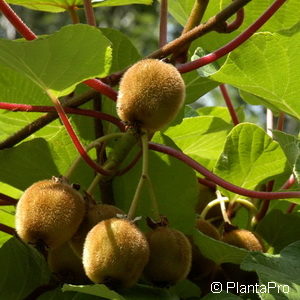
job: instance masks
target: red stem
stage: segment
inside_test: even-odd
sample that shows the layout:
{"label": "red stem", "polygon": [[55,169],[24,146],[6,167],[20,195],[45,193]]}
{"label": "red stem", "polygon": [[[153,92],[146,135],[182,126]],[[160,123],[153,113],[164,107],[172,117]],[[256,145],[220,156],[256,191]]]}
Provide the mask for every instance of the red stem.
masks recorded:
{"label": "red stem", "polygon": [[211,188],[215,190],[216,188],[216,184],[210,180],[203,178],[197,178],[199,183]]}
{"label": "red stem", "polygon": [[182,65],[177,68],[182,73],[190,72],[198,68],[213,62],[219,59],[235,49],[243,43],[248,39],[262,26],[271,18],[274,14],[287,0],[276,0],[258,19],[243,32],[240,34],[230,42],[222,47],[211,53],[198,59],[188,63]]}
{"label": "red stem", "polygon": [[[21,19],[4,0],[0,0],[0,10],[21,35],[27,40],[33,40],[37,38],[37,34],[36,36],[31,30]],[[91,79],[84,82],[87,85],[98,91],[102,94],[110,98],[115,101],[116,101],[117,97],[117,92],[114,90],[109,86],[97,79]]]}
{"label": "red stem", "polygon": [[232,121],[234,125],[238,125],[240,123],[236,112],[233,105],[232,101],[230,97],[227,89],[225,85],[226,84],[222,84],[219,86],[224,99],[231,117]]}
{"label": "red stem", "polygon": [[292,213],[298,204],[294,203],[291,203],[289,207],[287,208],[286,213],[288,214]]}
{"label": "red stem", "polygon": [[102,82],[101,80],[97,79],[91,79],[83,82],[84,83],[90,87],[94,89],[104,95],[115,101],[117,100],[118,94],[117,92],[108,85]]}
{"label": "red stem", "polygon": [[8,203],[10,204],[8,205],[16,205],[18,201],[18,200],[2,193],[0,193],[0,200],[4,201]]}
{"label": "red stem", "polygon": [[4,224],[0,223],[0,231],[1,231],[13,236],[17,234],[16,233],[15,229],[11,227]]}
{"label": "red stem", "polygon": [[265,192],[246,189],[235,185],[228,182],[213,173],[188,156],[181,152],[170,147],[164,145],[158,144],[151,142],[149,142],[149,149],[164,153],[174,157],[182,161],[207,178],[216,184],[234,193],[242,195],[249,197],[261,199],[267,199],[274,200],[272,199],[295,198],[300,198],[300,192],[296,191],[284,192]]}
{"label": "red stem", "polygon": [[[64,107],[65,112],[67,113],[79,115],[84,115],[88,116],[107,121],[117,126],[121,131],[125,131],[125,127],[122,122],[118,119],[108,114],[91,110],[74,108]],[[4,109],[12,111],[39,112],[56,112],[56,111],[55,107],[51,106],[37,106],[22,104],[0,102],[0,109]]]}
{"label": "red stem", "polygon": [[15,28],[25,39],[29,40],[33,40],[37,38],[37,37],[31,30],[21,19],[11,8],[4,0],[0,0],[0,9],[5,16],[11,23]]}
{"label": "red stem", "polygon": [[227,23],[226,29],[226,33],[230,33],[238,29],[242,24],[244,20],[244,8],[239,9],[236,14],[236,19],[232,22],[228,24]]}

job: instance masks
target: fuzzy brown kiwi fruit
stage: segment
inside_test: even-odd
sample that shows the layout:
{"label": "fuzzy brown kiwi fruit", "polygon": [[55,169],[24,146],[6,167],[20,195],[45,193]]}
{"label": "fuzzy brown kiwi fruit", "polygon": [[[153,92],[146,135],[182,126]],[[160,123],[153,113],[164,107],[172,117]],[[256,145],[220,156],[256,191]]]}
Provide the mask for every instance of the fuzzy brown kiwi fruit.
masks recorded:
{"label": "fuzzy brown kiwi fruit", "polygon": [[131,66],[125,73],[122,78],[120,83],[119,94],[117,101],[117,113],[121,120],[137,125],[151,133],[159,130],[174,119],[184,102],[185,92],[185,84],[178,70],[172,65],[156,59],[144,59]]}
{"label": "fuzzy brown kiwi fruit", "polygon": [[50,250],[47,257],[47,261],[50,269],[57,277],[61,281],[66,283],[75,284],[87,284],[91,282],[86,275],[84,271],[82,262],[80,258],[75,254],[68,243],[64,243],[64,244],[54,249]]}
{"label": "fuzzy brown kiwi fruit", "polygon": [[138,280],[149,258],[149,247],[146,239],[143,233],[130,221],[126,219],[112,218],[100,222],[90,230],[85,240],[83,254],[82,258],[85,271],[87,276],[95,283],[102,283],[114,288],[120,287],[125,288],[133,286]]}
{"label": "fuzzy brown kiwi fruit", "polygon": [[144,270],[145,278],[154,284],[162,287],[172,285],[186,278],[191,268],[192,250],[190,242],[186,236],[181,232],[167,226],[159,226],[146,234],[150,249],[150,259]]}
{"label": "fuzzy brown kiwi fruit", "polygon": [[80,257],[82,256],[83,247],[84,241],[88,233],[95,225],[104,220],[112,218],[117,216],[117,214],[123,215],[124,213],[122,210],[115,206],[106,204],[94,204],[89,207],[86,215],[78,230],[75,234],[70,241],[70,244],[75,253]]}
{"label": "fuzzy brown kiwi fruit", "polygon": [[[229,225],[225,223],[225,233],[223,234],[222,241],[231,245],[251,251],[257,251],[264,252],[265,248],[261,239],[257,234],[245,229],[239,229]],[[226,275],[227,279],[231,281],[238,282],[241,284],[255,284],[258,280],[256,272],[247,272],[240,269],[239,265],[229,263],[225,263],[221,265],[222,269]]]}
{"label": "fuzzy brown kiwi fruit", "polygon": [[264,252],[264,247],[262,242],[258,235],[248,230],[242,229],[235,229],[224,233],[222,240],[224,242],[232,245],[237,247],[246,249],[250,251],[257,251]]}
{"label": "fuzzy brown kiwi fruit", "polygon": [[85,212],[85,203],[81,194],[64,181],[54,177],[53,179],[40,181],[35,183],[26,189],[24,193],[18,202],[16,209],[16,229],[19,236],[22,240],[37,247],[41,250],[49,248],[55,248],[61,245],[70,239],[74,235],[83,219]]}
{"label": "fuzzy brown kiwi fruit", "polygon": [[[188,277],[192,282],[198,283],[204,278],[208,276],[218,268],[214,261],[211,260],[202,255],[201,251],[193,241],[192,238],[190,238],[192,246],[192,265],[191,270]],[[220,240],[221,238],[220,234],[216,227],[209,222],[203,219],[198,218],[196,221],[196,228],[203,233],[208,236],[217,240]]]}

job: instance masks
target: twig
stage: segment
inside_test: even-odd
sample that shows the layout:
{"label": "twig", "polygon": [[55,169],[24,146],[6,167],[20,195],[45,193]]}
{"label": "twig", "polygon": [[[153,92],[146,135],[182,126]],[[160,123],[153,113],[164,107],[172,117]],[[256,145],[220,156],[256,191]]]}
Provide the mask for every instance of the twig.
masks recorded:
{"label": "twig", "polygon": [[229,5],[216,15],[212,17],[205,23],[198,26],[193,29],[182,35],[178,38],[167,44],[163,47],[155,51],[147,57],[150,58],[160,58],[165,57],[171,54],[176,50],[179,49],[185,45],[190,43],[196,39],[211,31],[215,30],[218,26],[218,25],[223,23],[240,9],[246,5],[246,4],[252,0],[236,0]]}
{"label": "twig", "polygon": [[77,13],[77,9],[76,6],[70,6],[68,9],[68,11],[69,13],[73,24],[77,24],[81,22],[80,21],[79,17]]}
{"label": "twig", "polygon": [[284,127],[285,115],[283,112],[280,112],[277,123],[277,130],[283,131]]}
{"label": "twig", "polygon": [[[50,112],[40,117],[6,139],[4,141],[0,142],[0,150],[5,148],[9,148],[12,147],[35,132],[52,122],[54,120],[58,118],[58,116],[56,112]],[[67,106],[75,107],[80,105],[83,104],[91,99],[97,92],[93,91],[89,91],[77,97],[75,97],[67,100],[64,105]]]}
{"label": "twig", "polygon": [[168,22],[168,0],[161,0],[160,7],[160,22],[159,41],[159,47],[163,47],[167,42],[167,37],[168,25],[167,20]]}
{"label": "twig", "polygon": [[1,231],[8,234],[13,236],[17,235],[16,232],[17,231],[13,228],[4,224],[0,223],[0,231]]}
{"label": "twig", "polygon": [[181,152],[170,147],[163,145],[151,142],[149,142],[149,149],[164,153],[174,157],[182,161],[207,178],[225,189],[237,194],[242,195],[249,197],[261,199],[269,199],[271,200],[287,198],[300,198],[300,192],[296,191],[283,192],[266,192],[251,190],[240,187],[228,182],[216,175],[194,160],[188,156]]}
{"label": "twig", "polygon": [[4,201],[11,204],[8,205],[16,205],[18,201],[18,200],[2,193],[0,193],[0,200]]}
{"label": "twig", "polygon": [[224,99],[231,117],[232,121],[234,125],[238,125],[239,124],[239,120],[236,112],[234,108],[233,104],[226,87],[225,84],[222,84],[219,86]]}
{"label": "twig", "polygon": [[85,14],[87,22],[87,24],[91,25],[96,27],[96,21],[93,8],[92,5],[91,0],[84,0],[84,6]]}
{"label": "twig", "polygon": [[189,72],[215,61],[219,59],[235,49],[247,40],[262,26],[271,18],[274,14],[287,0],[275,0],[273,4],[251,25],[243,32],[227,44],[213,52],[198,59],[188,63],[182,65],[177,68],[182,73]]}
{"label": "twig", "polygon": [[[186,23],[182,32],[182,34],[184,34],[199,25],[207,8],[207,6],[209,2],[209,0],[195,0],[195,2],[190,14],[190,15]],[[185,63],[187,60],[188,55],[187,55],[190,44],[191,43],[189,43],[185,45],[180,49],[174,52],[171,58],[171,62],[172,61],[176,64],[181,63]]]}
{"label": "twig", "polygon": [[237,11],[235,20],[229,24],[226,22],[225,30],[223,31],[218,31],[221,32],[226,33],[230,33],[238,29],[242,24],[244,20],[244,10],[242,7],[241,9]]}
{"label": "twig", "polygon": [[[123,123],[118,119],[111,115],[97,111],[86,109],[82,109],[66,107],[64,109],[66,113],[74,114],[77,115],[88,116],[92,117],[96,119],[103,120],[107,121],[117,126],[121,131],[125,131],[125,127]],[[16,112],[20,111],[31,112],[56,112],[56,111],[55,107],[51,106],[38,106],[22,104],[0,102],[0,109],[10,110],[11,111]]]}

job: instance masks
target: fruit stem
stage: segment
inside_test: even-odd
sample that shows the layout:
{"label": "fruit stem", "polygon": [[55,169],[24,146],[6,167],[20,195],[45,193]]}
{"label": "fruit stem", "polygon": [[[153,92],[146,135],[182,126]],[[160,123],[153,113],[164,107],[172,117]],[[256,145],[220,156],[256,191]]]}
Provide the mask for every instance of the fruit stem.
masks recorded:
{"label": "fruit stem", "polygon": [[[221,204],[222,201],[224,205],[225,203],[229,202],[229,201],[228,197],[222,197],[219,191],[216,191],[217,195],[217,198],[209,202],[203,210],[200,215],[200,218],[205,219],[207,214],[212,207],[216,205]],[[241,204],[246,207],[251,211],[253,212],[253,213],[257,211],[257,209],[254,205],[253,203],[246,199],[240,198],[238,198],[234,201]],[[219,192],[219,196],[218,194]]]}
{"label": "fruit stem", "polygon": [[228,91],[225,84],[222,84],[219,86],[224,99],[231,117],[232,121],[234,125],[238,125],[240,123],[236,112],[233,105],[231,98],[229,95]]}
{"label": "fruit stem", "polygon": [[[98,146],[102,143],[111,139],[120,137],[121,136],[125,134],[122,132],[120,133],[116,133],[108,134],[97,139],[88,145],[85,149],[86,153],[90,151],[93,148]],[[64,177],[68,179],[71,177],[78,165],[81,161],[82,160],[82,156],[80,155],[73,163],[65,174]]]}
{"label": "fruit stem", "polygon": [[145,132],[143,132],[140,137],[141,137],[142,147],[142,154],[143,158],[142,167],[142,173],[139,180],[130,208],[129,207],[128,218],[129,220],[133,220],[135,216],[139,200],[140,200],[142,189],[146,181],[148,184],[148,190],[152,205],[154,219],[159,220],[160,216],[156,197],[154,191],[153,185],[150,177],[149,176],[149,170],[148,172],[149,164],[149,153],[148,138],[148,134]]}
{"label": "fruit stem", "polygon": [[168,22],[167,24],[168,18],[168,0],[161,0],[160,9],[160,22],[159,41],[159,47],[163,47],[167,42],[167,38]]}

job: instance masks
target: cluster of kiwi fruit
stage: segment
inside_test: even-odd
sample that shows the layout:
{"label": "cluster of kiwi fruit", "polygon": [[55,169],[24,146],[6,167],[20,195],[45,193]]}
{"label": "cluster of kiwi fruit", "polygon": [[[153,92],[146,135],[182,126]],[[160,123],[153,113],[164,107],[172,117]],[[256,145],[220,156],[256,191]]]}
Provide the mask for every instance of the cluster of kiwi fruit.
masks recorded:
{"label": "cluster of kiwi fruit", "polygon": [[[259,280],[255,272],[247,272],[240,269],[239,265],[231,263],[225,263],[218,265],[213,261],[204,256],[191,237],[190,238],[192,246],[192,266],[188,277],[191,281],[200,286],[203,295],[210,292],[210,286],[213,281],[222,282],[232,281],[233,282],[238,282],[241,284],[253,284]],[[198,217],[195,224],[196,229],[213,239],[220,241],[236,247],[245,249],[249,251],[254,251],[265,252],[266,248],[262,238],[255,232],[246,229],[242,229],[228,223],[221,222],[222,216],[220,207],[216,206],[208,214],[212,221],[209,221],[202,218]],[[200,214],[207,203],[213,199],[215,193],[211,189],[201,186],[201,196],[204,195],[200,200],[196,207],[196,212]]]}
{"label": "cluster of kiwi fruit", "polygon": [[150,232],[144,234],[133,221],[126,218],[123,211],[113,205],[96,204],[88,197],[84,197],[62,178],[51,178],[53,179],[36,182],[27,189],[19,200],[16,211],[16,229],[19,236],[23,241],[34,246],[44,254],[51,270],[60,281],[76,284],[86,284],[90,282],[102,283],[114,288],[127,288],[135,285],[142,275],[147,281],[160,286],[171,285],[186,277],[191,267],[191,246],[189,240],[178,230],[170,228],[166,222],[155,223]]}

